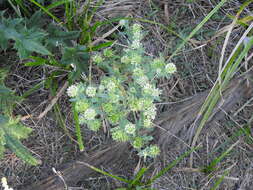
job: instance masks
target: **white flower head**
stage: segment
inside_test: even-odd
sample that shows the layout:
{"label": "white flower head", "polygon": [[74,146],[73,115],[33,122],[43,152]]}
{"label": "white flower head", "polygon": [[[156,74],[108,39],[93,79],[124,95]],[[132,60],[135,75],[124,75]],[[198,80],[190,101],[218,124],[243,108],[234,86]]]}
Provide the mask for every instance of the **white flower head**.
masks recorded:
{"label": "white flower head", "polygon": [[155,97],[159,97],[161,94],[162,93],[160,89],[156,88],[153,88],[152,92],[152,96]]}
{"label": "white flower head", "polygon": [[131,58],[129,56],[125,55],[126,56],[121,57],[121,62],[127,64],[129,64],[131,62]]}
{"label": "white flower head", "polygon": [[158,75],[162,73],[162,69],[161,68],[157,68],[156,70],[156,74],[158,74]]}
{"label": "white flower head", "polygon": [[13,188],[10,188],[8,185],[7,180],[4,176],[1,180],[2,186],[4,189],[5,190],[13,190]]}
{"label": "white flower head", "polygon": [[136,67],[133,71],[133,75],[138,76],[139,77],[144,75],[144,70],[138,67]]}
{"label": "white flower head", "polygon": [[128,21],[124,19],[121,19],[119,22],[120,27],[121,26],[123,26],[127,25],[127,23]]}
{"label": "white flower head", "polygon": [[142,57],[140,55],[136,54],[134,54],[131,59],[131,64],[136,65],[140,63],[141,63]]}
{"label": "white flower head", "polygon": [[161,92],[161,90],[152,86],[151,84],[147,83],[143,86],[143,89],[144,93],[152,96],[157,98],[158,97],[160,96]]}
{"label": "white flower head", "polygon": [[142,87],[144,87],[149,81],[147,76],[143,75],[144,76],[141,76],[136,79],[136,83],[140,85]]}
{"label": "white flower head", "polygon": [[107,86],[106,86],[108,90],[108,91],[112,91],[115,90],[116,86],[115,82],[111,80],[107,83]]}
{"label": "white flower head", "polygon": [[171,74],[175,73],[177,70],[177,69],[175,65],[175,64],[172,63],[168,63],[165,67],[165,69],[166,73]]}
{"label": "white flower head", "polygon": [[133,23],[132,30],[134,34],[136,33],[140,33],[141,31],[141,25],[136,23],[134,25]]}
{"label": "white flower head", "polygon": [[84,113],[83,115],[84,119],[89,120],[94,120],[97,114],[95,110],[92,108],[88,108]]}
{"label": "white flower head", "polygon": [[148,128],[152,127],[152,120],[150,118],[146,118],[145,120],[144,118],[143,124],[145,128]]}
{"label": "white flower head", "polygon": [[98,64],[102,62],[103,60],[103,59],[100,54],[95,54],[92,58],[93,62]]}
{"label": "white flower head", "polygon": [[141,44],[140,40],[136,39],[135,40],[134,39],[131,45],[131,46],[133,49],[137,49],[141,48]]}
{"label": "white flower head", "polygon": [[136,130],[136,128],[134,124],[130,123],[128,123],[125,127],[125,132],[128,134],[134,135]]}
{"label": "white flower head", "polygon": [[78,86],[76,85],[71,85],[69,88],[68,86],[67,93],[68,96],[73,98],[77,96],[78,94]]}
{"label": "white flower head", "polygon": [[94,97],[96,94],[96,89],[97,91],[96,87],[90,86],[89,85],[86,89],[86,95],[89,97]]}
{"label": "white flower head", "polygon": [[151,105],[151,106],[144,111],[144,116],[145,116],[149,119],[154,120],[157,113],[157,112],[156,108],[154,104]]}

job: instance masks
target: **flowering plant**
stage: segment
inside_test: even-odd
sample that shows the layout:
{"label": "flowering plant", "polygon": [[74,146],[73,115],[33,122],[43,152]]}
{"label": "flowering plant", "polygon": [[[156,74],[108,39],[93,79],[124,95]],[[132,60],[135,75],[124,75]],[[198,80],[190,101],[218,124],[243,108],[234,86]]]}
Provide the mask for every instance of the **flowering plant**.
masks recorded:
{"label": "flowering plant", "polygon": [[120,53],[108,48],[101,53],[95,54],[92,59],[92,64],[97,67],[103,70],[106,74],[100,78],[98,85],[91,81],[75,84],[68,88],[67,93],[73,102],[75,102],[75,108],[79,115],[79,120],[80,124],[84,124],[93,131],[97,131],[101,128],[102,124],[107,124],[110,128],[112,137],[115,141],[122,142],[130,142],[134,148],[138,150],[140,156],[147,157],[154,157],[158,155],[160,151],[158,145],[148,145],[153,138],[142,132],[145,131],[153,130],[153,121],[156,116],[157,110],[154,101],[160,101],[161,90],[156,87],[157,79],[163,77],[170,77],[176,70],[176,66],[172,63],[166,63],[165,59],[161,56],[154,59],[144,54],[144,49],[141,43],[143,37],[143,33],[139,24],[134,24],[130,27],[127,22],[122,22],[127,30],[129,42],[129,46]]}

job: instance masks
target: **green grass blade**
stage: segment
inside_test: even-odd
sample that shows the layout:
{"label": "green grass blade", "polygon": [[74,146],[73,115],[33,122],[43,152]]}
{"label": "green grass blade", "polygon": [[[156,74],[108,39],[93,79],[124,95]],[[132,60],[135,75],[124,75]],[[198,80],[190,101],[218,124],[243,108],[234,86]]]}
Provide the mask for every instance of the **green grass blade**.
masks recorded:
{"label": "green grass blade", "polygon": [[129,184],[132,182],[130,181],[125,179],[114,175],[104,171],[89,164],[84,162],[79,162],[79,163],[84,165],[93,170],[106,176],[108,176],[120,181],[125,183]]}
{"label": "green grass blade", "polygon": [[61,1],[57,1],[51,4],[44,8],[48,9],[46,10],[54,9],[54,8],[62,5],[73,1],[74,0],[59,0]]}
{"label": "green grass blade", "polygon": [[44,80],[39,83],[35,85],[31,88],[25,92],[23,94],[21,97],[21,99],[24,99],[31,95],[31,94],[35,92],[44,86],[45,81]]}
{"label": "green grass blade", "polygon": [[19,17],[22,18],[22,16],[20,10],[17,8],[19,7],[17,7],[13,4],[11,0],[8,0],[8,2],[14,10]]}
{"label": "green grass blade", "polygon": [[213,153],[214,154],[218,152],[220,152],[225,149],[226,146],[234,141],[240,137],[244,135],[245,136],[246,136],[248,140],[252,141],[252,139],[248,138],[250,134],[250,130],[246,124],[245,126],[236,130],[228,140],[227,140],[216,148],[206,156],[210,157]]}
{"label": "green grass blade", "polygon": [[72,107],[73,113],[75,124],[75,128],[77,139],[77,140],[79,147],[80,151],[84,151],[84,145],[82,136],[81,131],[80,125],[79,122],[78,113],[75,108],[75,103],[72,103]]}
{"label": "green grass blade", "polygon": [[205,17],[194,29],[185,39],[173,53],[170,57],[169,59],[173,58],[179,51],[180,50],[182,49],[186,42],[187,42],[197,33],[210,18],[229,0],[221,0],[219,4]]}
{"label": "green grass blade", "polygon": [[45,7],[40,4],[34,0],[29,0],[29,1],[37,6],[41,9],[53,19],[57,22],[60,23],[61,21],[55,16]]}
{"label": "green grass blade", "polygon": [[[235,63],[232,64],[231,61],[233,61],[233,59],[230,60],[230,63],[227,64],[227,68],[223,70],[223,74],[222,72],[221,76],[225,76],[220,87],[216,80],[216,82],[214,87],[209,94],[204,104],[201,109],[200,114],[203,114],[204,112],[203,118],[202,118],[198,128],[197,127],[196,133],[193,139],[192,143],[192,147],[194,147],[201,132],[204,126],[208,120],[215,106],[218,102],[218,101],[221,96],[221,94],[219,88],[223,91],[227,86],[234,75],[240,64],[247,53],[252,46],[253,44],[253,37],[251,37],[249,41],[246,45],[243,50],[239,55],[235,62]],[[197,116],[200,117],[201,115]]]}
{"label": "green grass blade", "polygon": [[146,185],[150,185],[156,180],[162,176],[170,170],[180,162],[186,157],[192,153],[194,151],[200,147],[196,147],[194,148],[193,148],[183,154],[171,163],[166,167],[160,171],[157,175],[153,177],[148,181]]}
{"label": "green grass blade", "polygon": [[222,176],[218,179],[214,185],[210,190],[217,190],[224,179],[226,175],[227,176],[229,174],[229,170],[226,170]]}
{"label": "green grass blade", "polygon": [[215,170],[215,166],[216,168],[217,164],[221,162],[221,160],[223,160],[231,151],[235,146],[239,144],[239,141],[238,141],[232,145],[217,158],[214,159],[207,167],[203,169],[203,172],[208,173],[209,173]]}
{"label": "green grass blade", "polygon": [[131,187],[135,185],[137,185],[141,184],[141,180],[143,176],[148,169],[149,168],[143,168],[145,167],[141,168],[139,172],[137,173],[135,177],[129,185]]}

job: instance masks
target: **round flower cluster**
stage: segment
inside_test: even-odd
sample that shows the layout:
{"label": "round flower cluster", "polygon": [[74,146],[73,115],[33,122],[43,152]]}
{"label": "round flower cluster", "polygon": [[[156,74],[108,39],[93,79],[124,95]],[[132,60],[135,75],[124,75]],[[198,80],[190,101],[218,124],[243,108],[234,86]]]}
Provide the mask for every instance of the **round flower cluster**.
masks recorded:
{"label": "round flower cluster", "polygon": [[68,87],[67,91],[67,95],[72,98],[76,97],[78,94],[78,86],[76,85],[70,85],[72,86]]}
{"label": "round flower cluster", "polygon": [[10,188],[7,182],[7,179],[4,177],[3,176],[1,180],[2,186],[4,189],[5,190],[13,190],[13,188]]}
{"label": "round flower cluster", "polygon": [[176,66],[174,66],[176,65],[172,63],[168,63],[165,67],[165,71],[169,74],[172,74],[176,72],[177,70]]}
{"label": "round flower cluster", "polygon": [[121,59],[121,63],[123,63],[127,64],[131,63],[131,58],[129,56],[125,55],[126,56],[122,56]]}
{"label": "round flower cluster", "polygon": [[134,124],[130,123],[125,126],[125,131],[127,134],[134,135],[136,130],[136,128]]}
{"label": "round flower cluster", "polygon": [[101,128],[101,121],[96,119],[95,120],[91,120],[87,122],[87,125],[89,129],[96,132],[97,131]]}
{"label": "round flower cluster", "polygon": [[143,88],[144,95],[145,94],[151,96],[155,98],[159,98],[159,97],[161,93],[162,92],[158,89],[152,86],[151,84],[147,83],[146,83]]}
{"label": "round flower cluster", "polygon": [[141,149],[144,145],[144,141],[142,137],[137,137],[133,140],[132,145],[133,147],[137,149]]}
{"label": "round flower cluster", "polygon": [[80,113],[80,112],[84,112],[88,109],[90,105],[89,105],[88,101],[82,100],[83,101],[80,100],[75,103],[75,107],[76,111]]}
{"label": "round flower cluster", "polygon": [[108,58],[115,56],[114,55],[113,50],[109,49],[105,49],[103,52],[104,56]]}
{"label": "round flower cluster", "polygon": [[85,120],[94,120],[97,114],[95,110],[93,108],[89,108],[82,114],[84,115],[82,115]]}
{"label": "round flower cluster", "polygon": [[102,80],[101,82],[109,92],[114,92],[115,88],[116,90],[117,84],[117,80],[113,77],[107,77],[103,79]]}
{"label": "round flower cluster", "polygon": [[100,64],[103,60],[102,56],[99,54],[95,54],[92,58],[93,62],[97,64]]}
{"label": "round flower cluster", "polygon": [[96,91],[97,89],[96,88],[92,86],[88,86],[86,89],[86,95],[89,97],[94,97],[96,95]]}
{"label": "round flower cluster", "polygon": [[137,24],[134,24],[132,28],[133,36],[134,40],[135,39],[141,40],[142,36],[141,29],[141,25]]}
{"label": "round flower cluster", "polygon": [[115,141],[124,142],[128,141],[129,139],[129,137],[125,131],[119,128],[114,128],[110,131],[112,131],[112,137]]}
{"label": "round flower cluster", "polygon": [[144,159],[145,161],[148,156],[154,158],[160,154],[160,150],[158,146],[156,145],[152,145],[148,147],[139,152],[139,155],[144,157]]}

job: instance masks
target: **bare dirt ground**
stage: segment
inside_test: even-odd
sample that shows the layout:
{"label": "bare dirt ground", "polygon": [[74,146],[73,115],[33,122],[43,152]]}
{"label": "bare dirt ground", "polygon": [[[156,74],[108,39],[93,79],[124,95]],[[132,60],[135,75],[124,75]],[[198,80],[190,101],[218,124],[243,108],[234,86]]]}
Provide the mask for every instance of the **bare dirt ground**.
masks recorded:
{"label": "bare dirt ground", "polygon": [[[206,127],[198,141],[203,146],[194,156],[194,167],[189,169],[189,160],[185,159],[171,171],[156,181],[152,188],[163,190],[209,190],[224,173],[225,169],[230,168],[230,171],[218,189],[223,190],[251,190],[253,183],[253,147],[246,135],[233,136],[239,129],[248,124],[253,135],[251,118],[253,109],[252,102],[245,104],[251,97],[244,93],[234,93],[234,98],[228,100],[233,105],[227,110],[219,110],[216,118]],[[159,84],[163,92],[162,100],[166,103],[157,105],[161,113],[166,111],[167,117],[176,113],[190,115],[200,107],[194,108],[193,103],[201,100],[201,93],[211,88],[217,77],[220,54],[225,36],[224,28],[232,22],[226,15],[234,15],[243,1],[231,0],[214,16],[173,60],[179,70],[170,80],[161,80]],[[40,181],[54,174],[52,168],[61,169],[62,165],[103,150],[112,144],[108,133],[104,134],[101,130],[97,135],[83,126],[82,131],[85,143],[85,151],[80,154],[77,144],[71,140],[61,127],[53,112],[50,112],[40,120],[32,118],[23,119],[23,123],[34,130],[31,136],[24,143],[41,162],[41,166],[33,167],[26,165],[11,152],[7,152],[0,163],[0,178],[6,176],[10,184],[14,189],[20,189]],[[124,0],[116,1],[110,0],[97,12],[96,19],[105,19],[117,16],[131,16],[141,19],[146,19],[167,25],[183,37],[187,36],[193,29],[210,11],[219,1],[186,1],[176,0],[170,1]],[[9,52],[4,55],[0,55],[1,65],[8,65],[12,62],[11,71],[6,84],[20,94],[44,79],[46,71],[53,72],[54,68],[36,67],[28,68],[19,63],[13,52]],[[160,53],[166,56],[170,55],[180,42],[177,37],[155,24],[141,22],[147,34],[143,42],[147,53],[158,57]],[[161,145],[163,153],[158,159],[148,162],[153,164],[153,175],[164,166],[174,160],[184,152],[190,144],[186,134],[187,130],[191,125],[185,126],[179,125],[183,123],[173,125],[180,128],[175,133],[173,128],[168,128],[176,137],[171,137],[165,142],[160,139],[156,139]],[[45,86],[30,96],[15,110],[15,114],[23,116],[31,114],[38,116],[46,107],[52,98]],[[100,165],[100,168],[121,176],[131,177],[139,163],[143,167],[146,163],[140,162],[134,150],[129,150],[123,161],[119,160],[107,165]],[[105,176],[92,174],[82,178],[72,185],[81,189],[113,189],[123,184]],[[65,117],[64,121],[71,136],[75,139],[75,134],[72,116],[67,96],[64,93],[58,102]],[[234,143],[237,143],[231,152],[218,164],[217,169],[208,174],[201,172],[200,168],[208,165],[213,159],[218,157]],[[232,32],[226,56],[228,56],[244,29],[239,25]],[[101,29],[99,36],[110,30],[112,25]],[[249,8],[243,12],[244,16],[253,10]],[[231,89],[236,86],[237,82],[233,81]],[[190,102],[188,111],[182,112],[188,109],[186,101]],[[63,84],[59,76],[59,87]],[[241,71],[245,71],[243,65]],[[250,60],[249,66],[253,65]]]}

